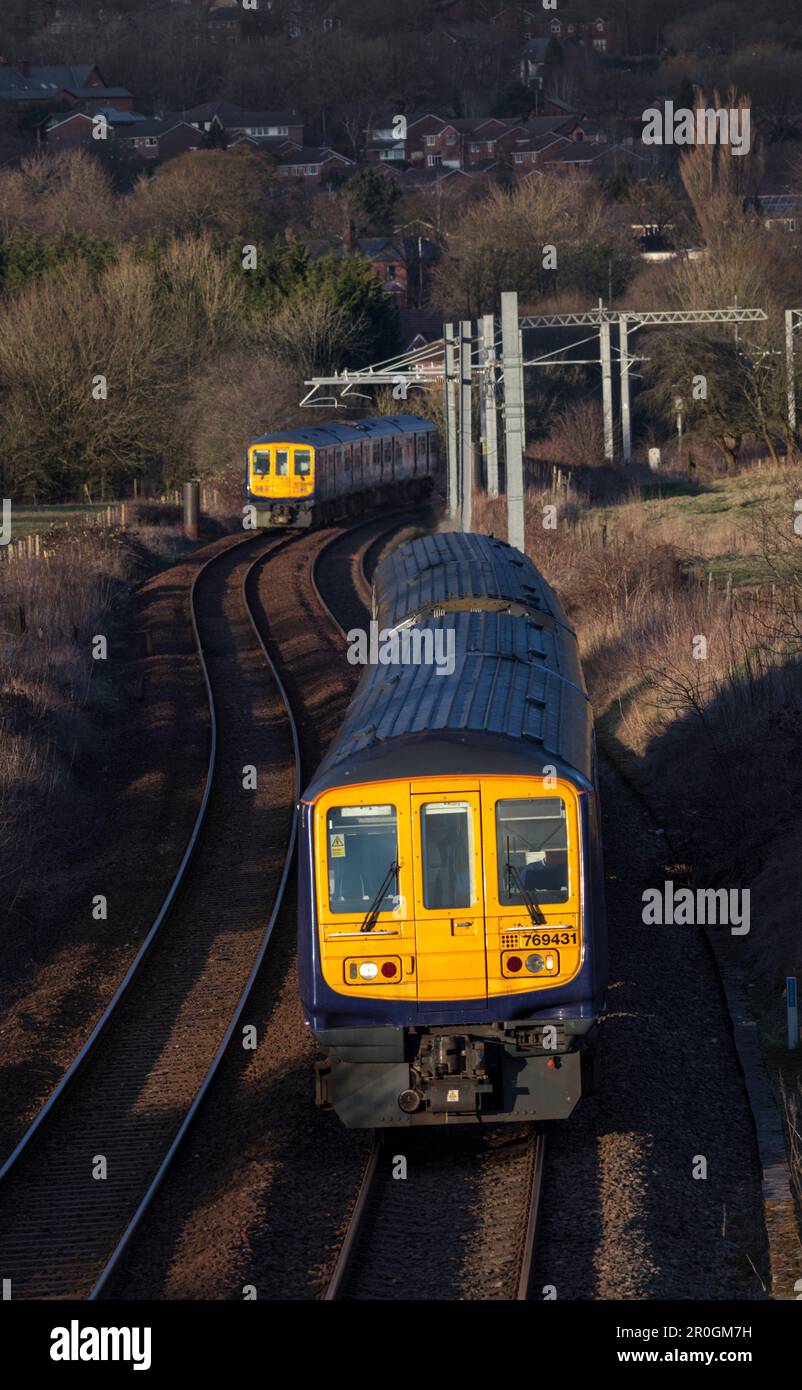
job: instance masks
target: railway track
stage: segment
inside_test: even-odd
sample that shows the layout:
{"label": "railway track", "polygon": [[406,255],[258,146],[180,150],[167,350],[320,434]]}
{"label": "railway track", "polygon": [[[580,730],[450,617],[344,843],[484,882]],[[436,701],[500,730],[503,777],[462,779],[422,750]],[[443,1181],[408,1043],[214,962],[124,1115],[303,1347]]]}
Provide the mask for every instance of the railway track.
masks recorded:
{"label": "railway track", "polygon": [[[277,915],[272,945],[254,987],[247,1016],[260,1021],[258,1049],[243,1056],[230,1046],[222,1059],[213,1095],[198,1117],[191,1144],[183,1147],[124,1257],[104,1285],[104,1295],[118,1298],[177,1297],[217,1297],[223,1289],[254,1283],[263,1298],[275,1278],[273,1297],[286,1297],[293,1248],[303,1249],[317,1237],[309,1230],[312,1199],[304,1187],[304,1155],[318,1115],[310,1115],[311,1065],[306,1028],[296,1037],[295,988],[286,996],[287,972],[292,970],[296,919],[291,885]],[[249,604],[257,618],[294,713],[303,776],[310,776],[339,720],[356,672],[339,659],[339,633],[324,620],[311,574],[314,563],[329,553],[336,558],[330,576],[343,594],[346,569],[335,556],[352,550],[361,528],[305,533],[274,552],[274,561],[251,569]],[[319,1257],[311,1256],[316,1268],[327,1261],[330,1250],[325,1219],[327,1180],[338,1198],[336,1174],[344,1162],[356,1179],[361,1160],[352,1165],[347,1151],[358,1147],[332,1134],[325,1123],[312,1143],[315,1156],[308,1177],[321,1209]],[[237,1274],[243,1255],[226,1236],[233,1221],[235,1230],[249,1229],[250,1263]],[[231,1144],[241,1153],[259,1153],[258,1171],[246,1177],[248,1160],[232,1161]],[[277,1262],[274,1239],[266,1235],[276,1221],[281,1225],[281,1258]],[[318,1170],[323,1153],[332,1167],[326,1179]],[[288,1088],[286,1075],[299,1068],[298,1084]],[[255,1103],[253,1086],[261,1087],[261,1099]],[[285,1180],[300,1193],[281,1189]],[[287,1213],[299,1205],[295,1219]],[[250,895],[259,892],[251,880]]]}
{"label": "railway track", "polygon": [[479,1135],[429,1130],[375,1139],[324,1296],[325,1301],[391,1299],[466,1299],[527,1300],[535,1256],[537,1224],[546,1139],[534,1126],[512,1136],[498,1128]]}
{"label": "railway track", "polygon": [[[217,551],[194,576],[190,598],[193,631],[209,702],[209,754],[204,791],[189,841],[158,913],[121,984],[85,1044],[0,1171],[0,1263],[14,1298],[95,1298],[103,1290],[167,1172],[239,1023],[280,909],[294,847],[296,801],[300,784],[298,739],[289,703],[259,626],[251,592],[265,563],[298,540],[295,535],[276,540],[252,537]],[[260,891],[254,891],[254,874],[261,875]],[[273,902],[267,922],[263,904]]]}

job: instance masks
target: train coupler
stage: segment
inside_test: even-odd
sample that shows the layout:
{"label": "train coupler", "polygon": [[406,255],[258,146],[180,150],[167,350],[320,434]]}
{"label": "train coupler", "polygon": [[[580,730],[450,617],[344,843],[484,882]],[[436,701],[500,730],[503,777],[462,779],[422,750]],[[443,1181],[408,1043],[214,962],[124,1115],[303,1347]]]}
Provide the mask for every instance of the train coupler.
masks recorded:
{"label": "train coupler", "polygon": [[494,1087],[487,1073],[484,1040],[463,1035],[435,1035],[425,1035],[421,1040],[418,1055],[411,1069],[412,1087],[399,1097],[399,1107],[409,1114],[423,1107],[435,1114],[476,1114],[481,1108],[483,1094],[492,1094]]}

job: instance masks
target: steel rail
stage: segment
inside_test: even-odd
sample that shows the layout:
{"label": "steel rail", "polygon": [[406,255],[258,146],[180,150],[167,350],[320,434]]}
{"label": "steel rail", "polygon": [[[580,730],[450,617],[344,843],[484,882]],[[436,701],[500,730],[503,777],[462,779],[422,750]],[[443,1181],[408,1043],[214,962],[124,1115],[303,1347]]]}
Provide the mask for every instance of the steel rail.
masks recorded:
{"label": "steel rail", "polygon": [[533,1137],[534,1152],[532,1156],[530,1182],[527,1200],[527,1220],[521,1250],[520,1266],[515,1297],[517,1302],[528,1300],[536,1248],[536,1240],[545,1156],[546,1139],[544,1133],[537,1131]]}
{"label": "steel rail", "polygon": [[341,1296],[342,1289],[350,1267],[355,1244],[360,1233],[364,1216],[374,1184],[382,1145],[381,1137],[376,1135],[364,1169],[354,1206],[351,1212],[343,1241],[340,1247],[332,1273],[329,1279],[323,1301],[337,1301]]}
{"label": "steel rail", "polygon": [[[375,523],[365,522],[351,528],[342,528],[319,550],[312,564],[310,577],[313,590],[318,601],[344,640],[347,634],[331,607],[323,596],[317,580],[316,570],[319,563],[328,550],[335,546],[349,530],[357,531]],[[358,567],[359,579],[364,585],[369,605],[372,591],[372,585],[364,570],[365,556],[374,545],[392,535],[397,528],[397,521],[395,526],[390,526],[370,539],[361,552]],[[388,515],[401,518],[412,515],[416,509],[415,504]],[[427,505],[418,503],[418,508]]]}
{"label": "steel rail", "polygon": [[205,817],[212,789],[217,747],[217,726],[210,681],[202,651],[194,604],[196,588],[201,577],[216,563],[241,545],[252,543],[257,537],[249,536],[221,550],[207,560],[196,573],[190,587],[190,609],[193,632],[200,660],[210,711],[210,744],[204,788],[197,814],[180,862],[157,914],[121,981],[87,1039],[0,1169],[0,1184],[9,1175],[30,1143],[48,1119],[94,1050],[133,982],[138,976],[168,914],[193,855]]}
{"label": "steel rail", "polygon": [[[280,878],[271,911],[251,969],[230,1021],[201,1083],[163,1159],[88,1297],[90,1301],[97,1300],[102,1294],[154,1199],[208,1092],[241,1018],[267,951],[283,901],[297,840],[298,803],[301,787],[300,749],[296,723],[287,693],[276,666],[269,653],[248,596],[248,587],[252,578],[265,563],[301,538],[295,534],[258,555],[244,574],[241,587],[242,600],[252,629],[277,688],[287,716],[293,751],[294,803],[291,826]],[[198,650],[203,665],[212,716],[216,724],[213,693],[199,639]]]}

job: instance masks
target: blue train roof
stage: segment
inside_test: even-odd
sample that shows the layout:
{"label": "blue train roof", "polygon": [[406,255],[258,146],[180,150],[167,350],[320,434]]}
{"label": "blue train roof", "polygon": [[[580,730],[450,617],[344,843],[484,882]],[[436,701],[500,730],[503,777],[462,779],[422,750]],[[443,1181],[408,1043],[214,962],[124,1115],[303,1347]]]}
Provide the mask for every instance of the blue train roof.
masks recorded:
{"label": "blue train roof", "polygon": [[501,612],[453,612],[415,624],[409,635],[441,632],[444,644],[453,631],[455,660],[453,673],[439,673],[436,664],[367,666],[342,728],[304,797],[311,800],[326,788],[366,780],[462,773],[539,774],[546,765],[556,765],[558,772],[590,785],[592,781],[593,722],[572,632],[559,627],[547,629],[537,620]]}
{"label": "blue train roof", "polygon": [[564,610],[556,594],[525,555],[502,541],[486,535],[442,532],[412,540],[391,553],[378,567],[374,579],[374,613],[383,626],[394,627],[415,617],[424,616],[438,610],[484,608],[506,610],[538,617],[544,626],[571,629]]}
{"label": "blue train roof", "polygon": [[249,447],[258,444],[306,444],[311,447],[324,448],[332,444],[349,443],[365,438],[423,430],[432,431],[437,427],[432,421],[413,415],[375,417],[355,422],[328,422],[305,429],[292,429],[281,432],[268,434],[249,441]]}

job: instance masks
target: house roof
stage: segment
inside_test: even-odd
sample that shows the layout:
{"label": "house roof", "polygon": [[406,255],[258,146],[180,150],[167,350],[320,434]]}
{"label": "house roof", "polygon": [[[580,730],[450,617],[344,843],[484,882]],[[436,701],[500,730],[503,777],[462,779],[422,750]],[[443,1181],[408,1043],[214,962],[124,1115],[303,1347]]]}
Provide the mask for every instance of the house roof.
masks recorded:
{"label": "house roof", "polygon": [[135,125],[138,131],[147,121],[145,117],[137,113],[125,112],[113,107],[102,107],[98,111],[89,113],[84,111],[76,110],[51,116],[44,121],[43,125],[45,129],[50,130],[74,120],[84,119],[91,124],[96,120],[97,116],[103,116],[109,126],[122,126]]}
{"label": "house roof", "polygon": [[95,100],[100,99],[107,100],[113,98],[130,98],[132,94],[129,90],[123,87],[115,87],[95,86],[81,87],[65,85],[63,89],[71,95],[83,100],[90,99]]}
{"label": "house roof", "polygon": [[285,110],[250,110],[221,100],[202,104],[184,112],[184,118],[190,122],[210,122],[216,118],[222,125],[237,128],[272,125],[299,125],[303,122],[297,112]]}
{"label": "house roof", "polygon": [[[349,243],[341,236],[304,240],[304,244],[313,259],[323,255],[343,256],[358,251],[372,261],[403,262],[416,258],[418,251],[418,238],[401,235],[355,238]],[[439,254],[439,248],[426,238],[421,238],[420,252],[424,260],[434,260]]]}
{"label": "house roof", "polygon": [[139,118],[141,123],[137,125],[136,135],[144,136],[163,136],[180,126],[184,126],[198,137],[199,133],[190,123],[180,118],[166,117],[162,119],[156,118],[143,120]]}
{"label": "house roof", "polygon": [[0,68],[0,100],[27,101],[53,100],[60,92],[66,92],[78,99],[93,99],[130,98],[131,94],[125,87],[88,86],[91,75],[101,76],[95,64],[71,65],[30,65],[28,74],[24,75],[19,67],[9,63],[1,63]]}
{"label": "house roof", "polygon": [[312,147],[302,146],[286,151],[279,156],[280,165],[288,165],[322,163],[332,158],[338,159],[351,164],[356,163],[353,159],[338,152],[329,147]]}
{"label": "house roof", "polygon": [[577,116],[565,117],[558,115],[546,115],[542,116],[531,117],[522,123],[524,130],[533,135],[552,133],[556,134],[571,130],[582,124],[582,118]]}

